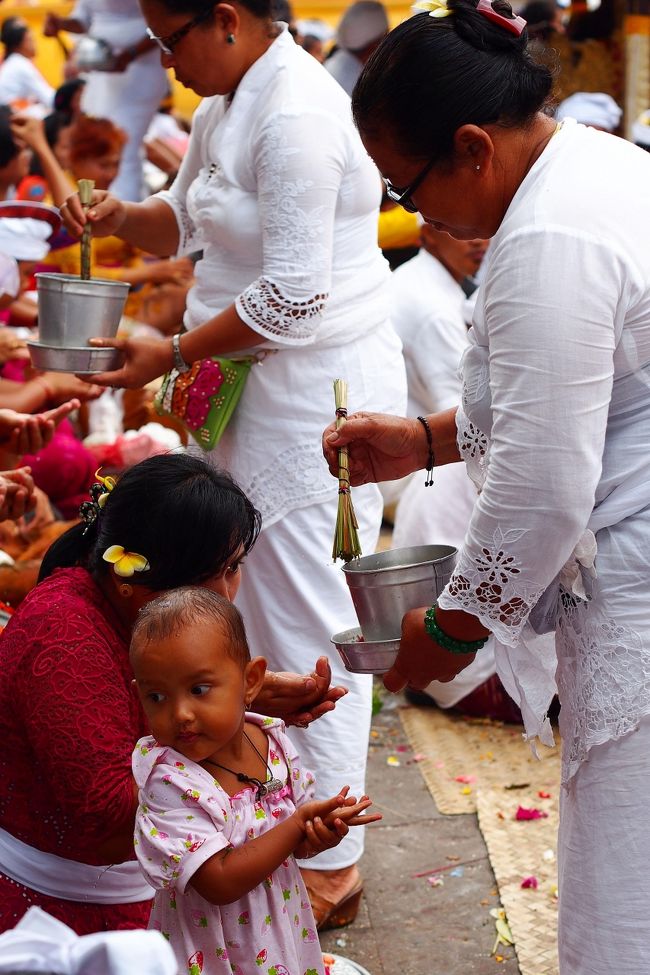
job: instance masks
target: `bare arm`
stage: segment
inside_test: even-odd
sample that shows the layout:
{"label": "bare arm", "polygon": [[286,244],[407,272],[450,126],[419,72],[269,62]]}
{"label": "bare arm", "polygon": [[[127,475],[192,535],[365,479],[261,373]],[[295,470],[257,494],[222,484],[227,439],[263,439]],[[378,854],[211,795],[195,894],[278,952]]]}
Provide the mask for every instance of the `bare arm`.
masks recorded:
{"label": "bare arm", "polygon": [[42,121],[32,117],[15,116],[10,122],[12,133],[18,142],[31,148],[38,158],[44,177],[48,184],[55,205],[61,207],[69,196],[75,191],[75,187],[68,178],[54,155],[47,141]]}
{"label": "bare arm", "polygon": [[[96,347],[121,349],[125,355],[125,363],[120,369],[93,375],[91,380],[99,385],[139,388],[169,370],[173,365],[172,340],[161,341],[156,339],[135,338],[123,339],[97,339],[91,339],[90,344]],[[233,304],[207,322],[183,336],[180,348],[184,360],[189,363],[214,355],[222,355],[259,345],[261,336],[241,320]]]}
{"label": "bare arm", "polygon": [[[352,486],[387,480],[399,479],[426,467],[428,456],[427,439],[423,425],[416,419],[371,413],[355,413],[350,416],[345,424],[337,431],[334,424],[328,425],[323,435],[323,451],[333,477],[338,477],[338,447],[349,445],[350,474]],[[456,408],[427,416],[431,431],[436,467],[460,461],[456,440]]]}

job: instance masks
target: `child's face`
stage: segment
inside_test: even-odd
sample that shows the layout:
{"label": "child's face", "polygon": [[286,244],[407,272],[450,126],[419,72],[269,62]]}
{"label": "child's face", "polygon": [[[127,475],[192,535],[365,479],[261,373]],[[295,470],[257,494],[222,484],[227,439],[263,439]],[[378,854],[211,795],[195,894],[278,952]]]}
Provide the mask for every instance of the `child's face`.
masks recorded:
{"label": "child's face", "polygon": [[255,682],[258,674],[261,657],[243,667],[229,655],[225,644],[227,637],[222,627],[208,622],[193,625],[162,641],[136,646],[132,651],[132,663],[139,695],[153,735],[160,744],[169,746],[197,763],[209,758],[229,744],[243,727],[245,703],[256,695]]}

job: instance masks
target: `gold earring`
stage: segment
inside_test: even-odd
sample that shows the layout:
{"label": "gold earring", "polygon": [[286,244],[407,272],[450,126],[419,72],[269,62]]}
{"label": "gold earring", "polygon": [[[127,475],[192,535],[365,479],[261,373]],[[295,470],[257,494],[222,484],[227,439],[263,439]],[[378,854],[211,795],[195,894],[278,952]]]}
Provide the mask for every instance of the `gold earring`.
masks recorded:
{"label": "gold earring", "polygon": [[122,583],[119,587],[119,591],[120,595],[124,598],[130,598],[133,594],[133,588],[130,584],[126,583]]}

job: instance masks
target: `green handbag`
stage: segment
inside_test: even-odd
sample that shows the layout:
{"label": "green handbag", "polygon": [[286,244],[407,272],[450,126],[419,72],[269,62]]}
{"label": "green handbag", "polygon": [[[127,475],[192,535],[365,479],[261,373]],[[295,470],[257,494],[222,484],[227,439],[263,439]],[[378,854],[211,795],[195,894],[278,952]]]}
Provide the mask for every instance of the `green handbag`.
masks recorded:
{"label": "green handbag", "polygon": [[188,372],[180,373],[175,367],[165,375],[161,388],[154,398],[154,407],[159,415],[170,415],[179,419],[197,443],[206,451],[212,450],[219,441],[230,420],[234,410],[242,394],[251,367],[258,359],[254,356],[232,359],[222,357],[212,357],[194,362]]}

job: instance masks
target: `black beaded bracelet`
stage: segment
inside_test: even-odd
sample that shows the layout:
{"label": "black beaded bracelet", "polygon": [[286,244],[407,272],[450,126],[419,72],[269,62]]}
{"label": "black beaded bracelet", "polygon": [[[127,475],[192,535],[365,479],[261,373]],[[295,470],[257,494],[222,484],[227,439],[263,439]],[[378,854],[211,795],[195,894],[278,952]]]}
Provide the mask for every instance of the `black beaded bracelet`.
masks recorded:
{"label": "black beaded bracelet", "polygon": [[428,449],[428,457],[426,467],[427,474],[425,481],[425,486],[431,486],[434,484],[433,477],[433,469],[435,465],[435,456],[433,448],[432,433],[427,419],[422,416],[418,416],[417,419],[423,426],[426,434]]}
{"label": "black beaded bracelet", "polygon": [[487,638],[483,638],[475,641],[466,641],[454,639],[444,632],[439,626],[435,617],[435,611],[438,605],[434,603],[432,607],[426,611],[424,622],[425,630],[437,644],[447,651],[455,654],[474,653],[481,649],[487,643]]}

